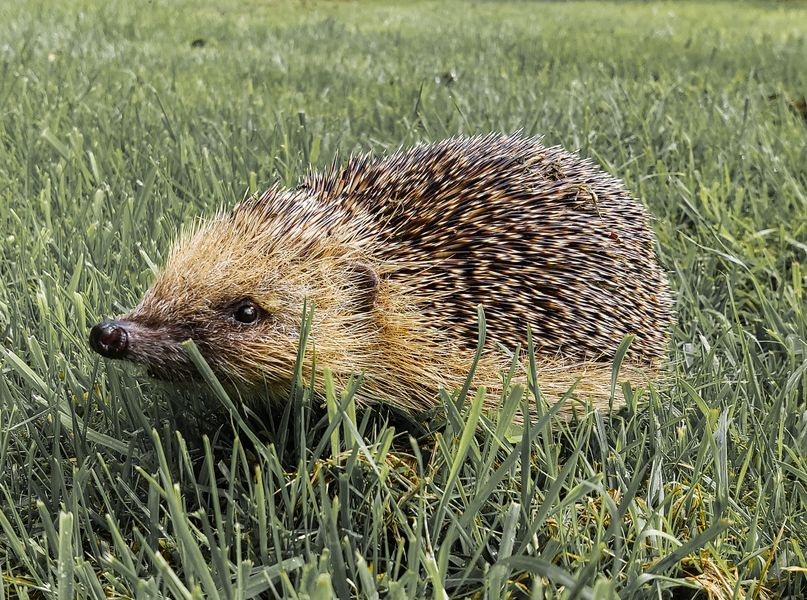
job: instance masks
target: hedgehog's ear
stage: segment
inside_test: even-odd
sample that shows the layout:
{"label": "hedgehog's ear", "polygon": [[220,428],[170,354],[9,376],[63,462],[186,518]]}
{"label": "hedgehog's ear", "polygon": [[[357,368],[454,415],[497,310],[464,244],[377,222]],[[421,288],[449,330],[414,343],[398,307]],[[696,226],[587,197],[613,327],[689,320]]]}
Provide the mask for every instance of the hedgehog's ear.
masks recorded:
{"label": "hedgehog's ear", "polygon": [[356,290],[357,296],[354,300],[357,308],[357,312],[361,310],[371,311],[375,306],[380,285],[380,279],[374,266],[366,262],[359,260],[351,260],[349,266],[349,276],[352,286]]}

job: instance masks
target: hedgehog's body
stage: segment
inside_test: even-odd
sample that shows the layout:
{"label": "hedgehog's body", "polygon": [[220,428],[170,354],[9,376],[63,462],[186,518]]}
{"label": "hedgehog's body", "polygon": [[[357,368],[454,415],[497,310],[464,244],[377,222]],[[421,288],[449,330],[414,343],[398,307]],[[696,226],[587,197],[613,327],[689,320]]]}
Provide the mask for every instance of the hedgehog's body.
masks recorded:
{"label": "hedgehog's body", "polygon": [[663,359],[671,305],[666,279],[654,256],[653,237],[645,211],[616,180],[561,148],[546,148],[534,139],[490,136],[485,138],[455,139],[419,147],[382,159],[354,158],[343,168],[307,177],[296,190],[273,189],[208,222],[179,241],[166,266],[139,306],[122,320],[99,325],[93,332],[93,346],[104,354],[142,362],[168,377],[193,370],[178,343],[191,336],[219,374],[243,383],[266,384],[282,399],[292,377],[303,304],[307,300],[315,305],[312,335],[319,366],[331,368],[338,382],[357,372],[366,374],[360,397],[415,409],[432,406],[438,386],[458,386],[468,368],[477,337],[477,304],[485,307],[488,341],[476,380],[493,387],[510,360],[497,346],[514,349],[532,326],[545,390],[561,393],[582,376],[579,389],[596,403],[609,396],[611,360],[625,334],[636,334],[628,360],[645,371],[653,371]]}

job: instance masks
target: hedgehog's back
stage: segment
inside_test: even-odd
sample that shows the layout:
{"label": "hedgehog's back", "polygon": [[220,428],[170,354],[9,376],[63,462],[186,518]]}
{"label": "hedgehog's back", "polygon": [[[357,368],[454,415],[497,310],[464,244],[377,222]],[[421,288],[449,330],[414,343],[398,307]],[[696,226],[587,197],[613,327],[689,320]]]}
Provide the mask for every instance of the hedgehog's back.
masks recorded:
{"label": "hedgehog's back", "polygon": [[621,183],[590,163],[558,147],[546,148],[539,141],[509,135],[454,139],[418,147],[380,159],[354,158],[342,169],[307,178],[301,187],[340,206],[347,214],[370,214],[375,227],[362,240],[367,256],[392,266],[384,277],[404,283],[413,291],[426,318],[473,346],[476,338],[476,305],[485,305],[489,337],[510,347],[525,339],[528,323],[543,351],[585,358],[611,357],[626,333],[635,333],[632,355],[650,363],[663,356],[670,319],[670,298],[667,281],[656,259],[646,210],[626,192]]}

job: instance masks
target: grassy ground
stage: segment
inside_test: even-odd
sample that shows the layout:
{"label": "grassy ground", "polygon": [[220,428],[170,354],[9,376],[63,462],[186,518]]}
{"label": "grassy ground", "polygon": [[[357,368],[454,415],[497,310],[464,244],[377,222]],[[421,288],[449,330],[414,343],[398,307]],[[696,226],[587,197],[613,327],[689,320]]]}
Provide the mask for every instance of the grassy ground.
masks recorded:
{"label": "grassy ground", "polygon": [[[807,5],[800,3],[442,3],[106,2],[39,2],[0,6],[0,597],[88,596],[301,597],[632,597],[804,597],[807,542],[807,116],[799,104],[807,93]],[[89,324],[131,306],[144,290],[180,225],[278,180],[291,185],[305,170],[357,150],[383,151],[452,134],[519,129],[580,151],[622,178],[655,214],[661,257],[678,295],[669,387],[637,397],[637,406],[618,416],[589,415],[573,426],[552,428],[549,418],[514,438],[486,419],[475,438],[470,398],[461,417],[445,398],[438,413],[448,415],[438,433],[412,439],[404,426],[344,409],[324,431],[304,389],[289,406],[290,428],[278,416],[266,429],[280,432],[275,445],[234,416],[214,431],[200,406],[228,414],[222,394],[162,388],[136,370],[98,361],[85,344]],[[503,411],[520,401],[515,389]]]}

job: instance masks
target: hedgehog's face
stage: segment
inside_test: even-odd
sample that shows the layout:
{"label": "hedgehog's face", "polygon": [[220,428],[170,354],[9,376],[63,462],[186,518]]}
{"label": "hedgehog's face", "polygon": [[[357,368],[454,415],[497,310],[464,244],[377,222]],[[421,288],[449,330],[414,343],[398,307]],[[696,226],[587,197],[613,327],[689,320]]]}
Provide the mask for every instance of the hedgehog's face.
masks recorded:
{"label": "hedgehog's face", "polygon": [[[286,386],[293,376],[305,303],[315,306],[312,338],[328,340],[336,337],[328,327],[349,328],[351,319],[345,319],[347,305],[355,309],[356,285],[373,288],[378,282],[373,271],[356,268],[357,262],[346,263],[350,268],[333,268],[335,258],[319,255],[313,261],[283,254],[281,250],[234,231],[231,223],[220,216],[180,241],[173,250],[165,267],[137,307],[121,318],[96,324],[90,335],[91,347],[104,357],[129,360],[147,366],[150,373],[160,378],[173,380],[193,377],[197,372],[181,343],[191,338],[217,374],[237,384]],[[361,326],[361,319],[354,316],[352,320]]]}

